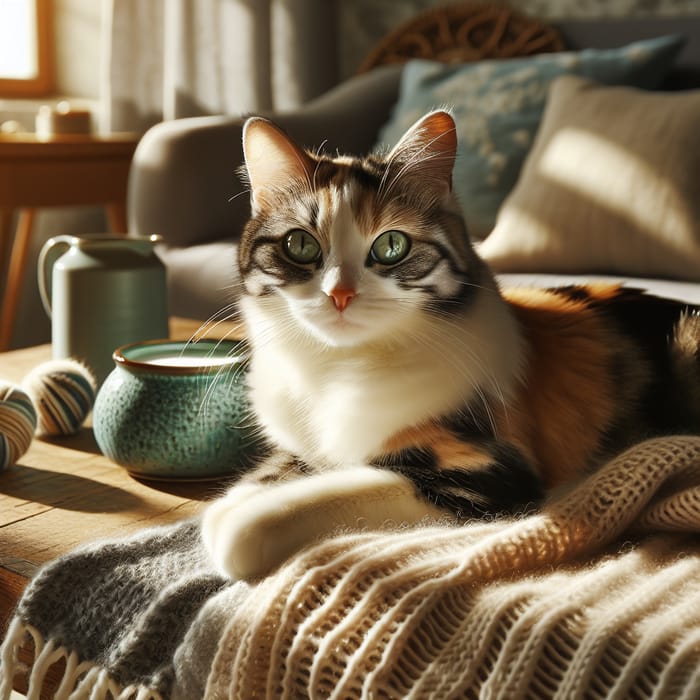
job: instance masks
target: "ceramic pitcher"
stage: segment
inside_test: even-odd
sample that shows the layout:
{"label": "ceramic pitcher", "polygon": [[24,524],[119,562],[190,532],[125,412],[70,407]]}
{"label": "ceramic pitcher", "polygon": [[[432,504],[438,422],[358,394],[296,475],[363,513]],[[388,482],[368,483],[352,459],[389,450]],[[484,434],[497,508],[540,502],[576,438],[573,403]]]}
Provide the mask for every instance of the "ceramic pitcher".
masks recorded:
{"label": "ceramic pitcher", "polygon": [[165,268],[155,252],[154,246],[160,239],[156,236],[120,236],[105,234],[75,236],[65,235],[53,237],[46,242],[39,255],[38,270],[39,289],[43,304],[52,321],[52,351],[55,358],[69,357],[83,361],[92,368],[99,385],[113,368],[112,353],[118,346],[144,340],[168,338]]}

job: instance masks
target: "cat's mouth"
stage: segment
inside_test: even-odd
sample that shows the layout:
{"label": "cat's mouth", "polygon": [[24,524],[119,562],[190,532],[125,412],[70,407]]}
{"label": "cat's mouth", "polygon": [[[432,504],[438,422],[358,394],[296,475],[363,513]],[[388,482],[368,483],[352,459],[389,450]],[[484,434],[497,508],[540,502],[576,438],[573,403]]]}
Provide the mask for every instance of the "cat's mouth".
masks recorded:
{"label": "cat's mouth", "polygon": [[359,309],[353,309],[352,306],[341,311],[330,304],[330,308],[324,305],[322,309],[318,308],[317,313],[301,319],[306,327],[313,335],[327,343],[337,346],[346,346],[359,344],[371,338],[376,334],[376,330],[366,317],[365,319]]}
{"label": "cat's mouth", "polygon": [[358,320],[357,314],[354,315],[346,310],[344,311],[336,311],[334,308],[326,317],[326,324],[329,328],[336,329],[343,331],[351,331],[354,329],[360,329],[366,326]]}

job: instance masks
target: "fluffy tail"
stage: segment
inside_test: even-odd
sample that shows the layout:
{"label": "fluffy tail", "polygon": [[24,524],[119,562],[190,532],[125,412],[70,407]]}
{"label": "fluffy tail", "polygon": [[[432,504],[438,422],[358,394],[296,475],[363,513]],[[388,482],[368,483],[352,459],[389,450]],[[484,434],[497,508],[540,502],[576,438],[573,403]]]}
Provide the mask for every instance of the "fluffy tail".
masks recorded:
{"label": "fluffy tail", "polygon": [[700,431],[700,308],[683,312],[677,324],[671,346],[671,359],[679,390],[678,400],[683,402],[688,408],[693,420],[693,424],[696,430]]}

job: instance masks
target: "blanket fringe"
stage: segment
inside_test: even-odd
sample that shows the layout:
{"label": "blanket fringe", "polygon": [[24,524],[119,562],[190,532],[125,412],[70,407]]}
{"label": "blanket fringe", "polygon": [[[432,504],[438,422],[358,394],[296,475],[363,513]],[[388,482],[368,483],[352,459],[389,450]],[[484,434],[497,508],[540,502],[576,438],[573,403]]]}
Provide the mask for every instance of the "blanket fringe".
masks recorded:
{"label": "blanket fringe", "polygon": [[18,650],[28,631],[27,626],[23,624],[20,620],[14,619],[11,623],[6,634],[0,653],[0,700],[9,700],[13,687],[13,680],[16,675],[27,672],[27,667],[19,661],[18,654]]}
{"label": "blanket fringe", "polygon": [[27,681],[26,700],[40,700],[42,690],[49,671],[58,661],[65,660],[65,668],[53,698],[57,700],[164,700],[161,694],[155,689],[134,685],[123,688],[109,675],[108,671],[88,661],[80,661],[77,653],[57,644],[52,640],[45,641],[42,635],[36,627],[25,623],[18,617],[12,621],[0,651],[0,700],[10,700],[14,678],[20,674],[28,674],[29,668],[19,659],[19,650],[30,637],[34,646],[34,658]]}

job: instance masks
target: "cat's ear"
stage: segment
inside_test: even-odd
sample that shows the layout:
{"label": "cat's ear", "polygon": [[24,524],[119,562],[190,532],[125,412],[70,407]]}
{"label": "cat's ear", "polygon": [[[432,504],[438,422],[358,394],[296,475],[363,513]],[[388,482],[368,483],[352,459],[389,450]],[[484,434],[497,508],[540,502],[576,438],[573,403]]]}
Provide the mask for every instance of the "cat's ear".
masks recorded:
{"label": "cat's ear", "polygon": [[268,120],[258,117],[252,117],[247,120],[243,129],[243,148],[246,170],[251,188],[251,202],[254,210],[266,203],[271,204],[271,196],[275,190],[286,189],[294,185],[310,186],[314,165],[310,157],[278,127]]}
{"label": "cat's ear", "polygon": [[420,187],[433,188],[438,195],[448,194],[452,187],[452,174],[456,155],[457,141],[455,122],[448,112],[441,110],[427,114],[413,125],[403,136],[390,153],[388,158],[391,166],[396,168],[398,177],[405,179],[413,178]]}

